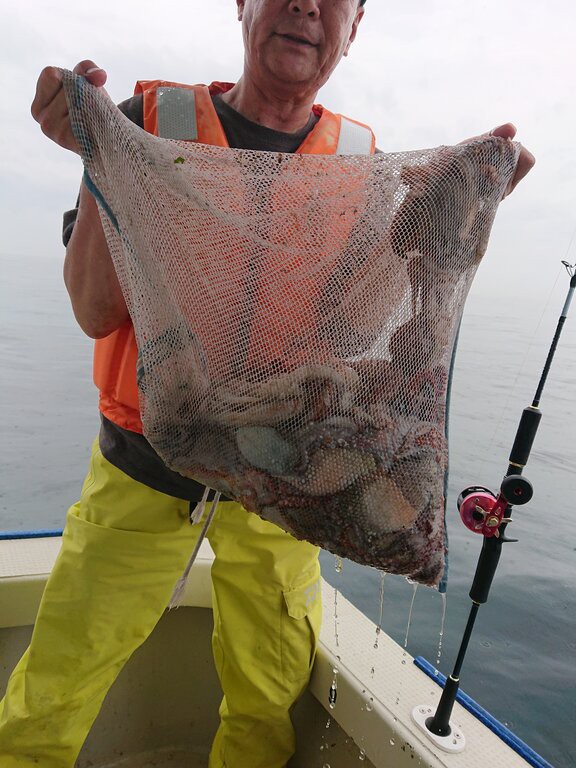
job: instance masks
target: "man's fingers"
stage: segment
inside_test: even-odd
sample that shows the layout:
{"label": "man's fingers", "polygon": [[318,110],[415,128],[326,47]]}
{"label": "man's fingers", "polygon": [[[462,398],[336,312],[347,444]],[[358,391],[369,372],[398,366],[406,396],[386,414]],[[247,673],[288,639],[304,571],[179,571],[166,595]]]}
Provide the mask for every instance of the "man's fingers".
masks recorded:
{"label": "man's fingers", "polygon": [[59,69],[55,67],[46,67],[41,73],[37,85],[36,94],[31,107],[31,111],[34,118],[40,125],[42,131],[46,136],[59,145],[74,152],[78,152],[78,146],[71,129],[66,101],[62,85],[62,77]]}
{"label": "man's fingers", "polygon": [[[517,163],[514,175],[510,181],[504,193],[504,197],[510,194],[521,180],[526,176],[535,164],[535,157],[525,147],[521,146],[520,152]],[[490,133],[491,136],[512,140],[516,136],[517,128],[511,123],[507,123],[493,129]]]}
{"label": "man's fingers", "polygon": [[77,143],[72,131],[69,119],[67,103],[63,91],[60,92],[40,115],[38,120],[42,131],[45,135],[61,146],[76,152],[78,151]]}
{"label": "man's fingers", "polygon": [[486,133],[481,134],[464,140],[459,144],[464,144],[491,136],[508,139],[512,139],[515,137],[517,130],[515,126],[511,123],[506,123],[499,126]]}
{"label": "man's fingers", "polygon": [[526,176],[535,164],[535,157],[526,148],[522,147],[520,152],[514,176],[509,183],[504,195],[506,196],[511,193],[519,182]]}
{"label": "man's fingers", "polygon": [[[71,128],[65,96],[62,84],[62,73],[57,67],[46,67],[41,73],[37,83],[35,96],[31,106],[31,111],[34,118],[40,125],[42,130],[45,135],[61,146],[77,153],[79,148]],[[98,87],[103,86],[107,78],[106,72],[90,60],[84,60],[75,65],[74,73],[85,77],[89,82]]]}
{"label": "man's fingers", "polygon": [[534,155],[529,151],[523,147],[520,154],[516,176],[518,181],[522,179],[532,168],[535,164],[536,161]]}
{"label": "man's fingers", "polygon": [[98,87],[102,87],[105,83],[107,79],[107,72],[101,68],[91,60],[83,60],[76,65],[73,70],[74,74],[81,75],[85,77],[91,84]]}
{"label": "man's fingers", "polygon": [[[55,97],[61,92],[62,86],[62,78],[60,70],[57,67],[49,66],[43,69],[39,77],[36,88],[36,94],[31,106],[31,111],[34,119],[40,122],[41,115],[48,108]],[[90,60],[83,60],[74,67],[74,73],[84,76],[91,84],[100,87],[105,84],[107,77],[107,73]]]}
{"label": "man's fingers", "polygon": [[506,123],[502,125],[495,128],[490,131],[489,135],[510,140],[514,138],[516,134],[517,130],[515,126],[511,123]]}
{"label": "man's fingers", "polygon": [[[510,194],[521,180],[526,176],[535,164],[535,157],[525,147],[521,147],[515,172],[504,193],[504,197]],[[516,135],[516,127],[511,123],[507,123],[493,129],[490,133],[491,136],[512,140]]]}
{"label": "man's fingers", "polygon": [[31,106],[31,112],[35,120],[40,121],[40,115],[50,104],[62,89],[62,80],[60,71],[55,67],[45,67],[38,78],[35,96]]}

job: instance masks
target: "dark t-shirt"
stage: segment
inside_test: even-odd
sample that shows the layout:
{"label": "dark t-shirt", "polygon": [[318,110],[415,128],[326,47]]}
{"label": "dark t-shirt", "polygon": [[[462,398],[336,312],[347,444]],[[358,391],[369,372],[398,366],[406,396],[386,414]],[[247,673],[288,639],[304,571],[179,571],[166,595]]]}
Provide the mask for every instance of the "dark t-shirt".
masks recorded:
{"label": "dark t-shirt", "polygon": [[[171,470],[166,466],[143,435],[120,427],[102,415],[102,420],[99,439],[102,453],[106,459],[135,480],[164,493],[193,502],[200,501],[204,489],[202,485]],[[296,133],[284,133],[259,125],[248,120],[222,100],[221,96],[213,96],[212,101],[231,148],[281,152],[295,152],[319,119],[313,112],[305,127]],[[136,124],[143,128],[143,95],[137,95],[119,104],[120,110]],[[63,214],[63,242],[66,247],[71,236],[78,211],[77,207]]]}

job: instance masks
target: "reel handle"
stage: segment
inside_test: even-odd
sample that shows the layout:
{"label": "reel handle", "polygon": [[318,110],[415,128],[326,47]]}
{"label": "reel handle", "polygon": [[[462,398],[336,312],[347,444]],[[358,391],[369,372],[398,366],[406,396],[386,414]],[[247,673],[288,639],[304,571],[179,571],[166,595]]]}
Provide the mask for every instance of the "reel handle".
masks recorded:
{"label": "reel handle", "polygon": [[530,481],[522,475],[514,474],[505,476],[501,484],[500,494],[507,502],[510,505],[522,505],[527,503],[532,499],[533,493],[533,487]]}

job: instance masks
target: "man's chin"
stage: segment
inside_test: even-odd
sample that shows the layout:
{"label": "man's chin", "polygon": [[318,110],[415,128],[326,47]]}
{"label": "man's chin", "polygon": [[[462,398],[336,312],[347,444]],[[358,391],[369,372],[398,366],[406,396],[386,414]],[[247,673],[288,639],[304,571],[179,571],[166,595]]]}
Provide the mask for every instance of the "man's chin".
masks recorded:
{"label": "man's chin", "polygon": [[274,79],[286,86],[292,85],[301,87],[307,91],[317,87],[316,82],[318,78],[318,74],[317,70],[313,70],[309,67],[305,67],[291,66],[286,64],[282,66],[276,66],[270,71]]}

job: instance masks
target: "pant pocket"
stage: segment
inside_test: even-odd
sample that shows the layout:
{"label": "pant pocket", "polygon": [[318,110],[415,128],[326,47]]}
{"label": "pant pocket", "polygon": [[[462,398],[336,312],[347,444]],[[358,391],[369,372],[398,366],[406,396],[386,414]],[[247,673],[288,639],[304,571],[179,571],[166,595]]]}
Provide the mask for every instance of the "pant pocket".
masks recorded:
{"label": "pant pocket", "polygon": [[320,630],[322,608],[321,593],[321,581],[319,573],[315,573],[300,585],[294,588],[283,590],[284,602],[281,619],[281,666],[283,677],[292,682],[306,684],[309,678],[315,656]]}

